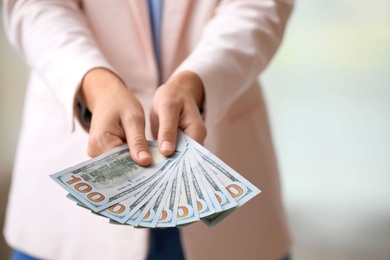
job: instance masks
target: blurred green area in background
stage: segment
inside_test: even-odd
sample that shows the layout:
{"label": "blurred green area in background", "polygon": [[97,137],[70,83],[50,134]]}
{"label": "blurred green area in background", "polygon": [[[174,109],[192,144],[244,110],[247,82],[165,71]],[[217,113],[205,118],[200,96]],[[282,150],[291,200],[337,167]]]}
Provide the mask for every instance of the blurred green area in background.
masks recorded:
{"label": "blurred green area in background", "polygon": [[282,47],[269,67],[261,78],[264,83],[271,116],[274,136],[281,169],[285,202],[295,240],[293,251],[296,259],[390,259],[390,204],[388,199],[390,195],[390,50],[390,1],[380,0],[365,1],[339,0],[326,0],[318,1],[298,0]]}

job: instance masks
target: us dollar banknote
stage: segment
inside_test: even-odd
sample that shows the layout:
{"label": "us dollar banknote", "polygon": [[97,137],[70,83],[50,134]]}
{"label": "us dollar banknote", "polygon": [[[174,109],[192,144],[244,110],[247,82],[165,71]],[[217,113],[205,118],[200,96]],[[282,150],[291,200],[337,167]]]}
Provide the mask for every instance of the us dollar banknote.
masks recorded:
{"label": "us dollar banknote", "polygon": [[95,214],[108,218],[110,223],[120,225],[130,225],[141,228],[162,228],[178,226],[182,227],[202,220],[207,225],[211,227],[216,225],[238,208],[260,193],[260,190],[241,175],[205,148],[179,130],[176,150],[171,156],[165,157],[160,154],[156,140],[148,143],[154,163],[147,167],[140,166],[131,159],[128,146],[124,145],[116,148],[99,156],[51,175],[51,178],[63,188],[70,193],[66,196],[72,201]]}

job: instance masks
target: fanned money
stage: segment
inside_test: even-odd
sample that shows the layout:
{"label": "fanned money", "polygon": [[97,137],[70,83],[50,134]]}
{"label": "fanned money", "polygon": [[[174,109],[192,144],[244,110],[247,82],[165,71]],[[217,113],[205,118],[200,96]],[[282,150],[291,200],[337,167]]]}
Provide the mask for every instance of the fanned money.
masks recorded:
{"label": "fanned money", "polygon": [[152,165],[145,167],[138,165],[131,159],[129,150],[127,145],[121,146],[99,156],[59,172],[50,176],[69,193],[67,197],[79,206],[90,210],[95,214],[109,218],[109,222],[113,224],[129,225],[137,227],[162,228],[178,226],[182,227],[201,220],[210,227],[214,226],[238,208],[260,193],[259,189],[205,148],[179,130],[176,150],[172,156],[164,157],[159,153],[156,141],[148,143],[153,159]]}

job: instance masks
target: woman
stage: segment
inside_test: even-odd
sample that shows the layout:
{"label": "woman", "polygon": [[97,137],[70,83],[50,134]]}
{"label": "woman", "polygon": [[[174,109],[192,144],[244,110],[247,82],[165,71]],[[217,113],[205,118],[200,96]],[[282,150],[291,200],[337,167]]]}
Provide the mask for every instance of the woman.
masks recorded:
{"label": "woman", "polygon": [[[110,225],[106,221],[76,207],[65,198],[64,191],[49,179],[49,175],[127,142],[133,159],[141,165],[149,165],[151,160],[146,141],[157,137],[161,154],[168,156],[173,152],[178,128],[202,144],[262,190],[261,194],[212,229],[198,223],[182,229],[180,234],[187,259],[282,259],[291,245],[282,206],[277,169],[263,97],[257,80],[279,46],[292,5],[292,0],[227,0],[223,1],[199,0],[166,0],[162,2],[134,0],[105,1],[101,0],[5,0],[5,25],[10,41],[25,59],[31,68],[22,128],[8,206],[5,235],[9,245],[17,251],[41,259],[145,259],[154,247],[154,234],[149,244],[149,230]],[[180,246],[179,242],[172,247]]]}

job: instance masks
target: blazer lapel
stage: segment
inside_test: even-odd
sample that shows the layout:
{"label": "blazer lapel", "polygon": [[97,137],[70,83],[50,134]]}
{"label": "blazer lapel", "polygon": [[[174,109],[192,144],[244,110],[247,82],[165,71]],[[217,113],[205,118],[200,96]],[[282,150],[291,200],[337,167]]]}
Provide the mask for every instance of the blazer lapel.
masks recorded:
{"label": "blazer lapel", "polygon": [[[144,53],[148,66],[152,66],[157,74],[157,66],[154,54],[153,39],[150,21],[148,5],[147,0],[127,0],[129,4],[130,10],[135,23],[138,30],[139,39],[141,40],[141,44],[143,47],[142,52]],[[138,51],[137,49],[133,51]]]}
{"label": "blazer lapel", "polygon": [[192,0],[163,0],[163,21],[161,31],[161,57],[162,73],[162,79],[166,81],[169,76],[171,76],[166,74],[171,71],[173,63],[175,58],[175,54],[179,43],[180,37],[183,32],[183,28],[185,27],[185,20],[189,12]]}

